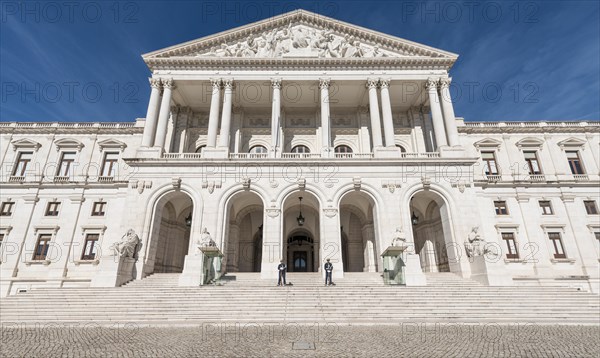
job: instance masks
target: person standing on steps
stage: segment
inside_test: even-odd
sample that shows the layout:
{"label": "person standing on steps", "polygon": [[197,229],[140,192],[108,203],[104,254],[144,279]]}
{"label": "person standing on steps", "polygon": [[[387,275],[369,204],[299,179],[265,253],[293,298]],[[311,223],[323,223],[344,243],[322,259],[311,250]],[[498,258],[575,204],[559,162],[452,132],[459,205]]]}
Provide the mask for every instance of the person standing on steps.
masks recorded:
{"label": "person standing on steps", "polygon": [[327,261],[324,266],[325,272],[326,272],[325,283],[326,287],[328,285],[332,285],[332,278],[333,264],[331,263],[329,258],[325,261]]}
{"label": "person standing on steps", "polygon": [[280,263],[278,266],[279,278],[278,282],[278,286],[285,286],[286,284],[286,273],[287,267],[285,264],[283,258],[281,261],[280,259]]}

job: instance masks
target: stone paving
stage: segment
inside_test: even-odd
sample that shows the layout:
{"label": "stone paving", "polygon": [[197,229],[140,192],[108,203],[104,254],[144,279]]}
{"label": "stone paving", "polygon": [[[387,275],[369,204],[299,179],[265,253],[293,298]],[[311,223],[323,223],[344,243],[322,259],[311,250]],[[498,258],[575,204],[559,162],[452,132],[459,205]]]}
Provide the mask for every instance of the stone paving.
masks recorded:
{"label": "stone paving", "polygon": [[131,324],[113,326],[48,324],[36,327],[4,324],[1,331],[0,357],[284,357],[497,357],[600,357],[600,326],[543,326],[532,324],[485,324],[477,325],[455,324],[432,324],[407,323],[395,325],[363,326],[341,326],[333,324],[263,324],[208,323],[203,325],[184,326],[143,327]]}

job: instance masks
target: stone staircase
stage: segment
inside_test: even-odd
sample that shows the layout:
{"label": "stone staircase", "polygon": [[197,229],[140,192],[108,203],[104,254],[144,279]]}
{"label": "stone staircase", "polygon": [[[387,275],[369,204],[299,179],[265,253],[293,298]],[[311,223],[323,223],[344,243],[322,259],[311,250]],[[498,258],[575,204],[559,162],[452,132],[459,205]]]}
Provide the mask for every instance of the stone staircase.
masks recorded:
{"label": "stone staircase", "polygon": [[6,325],[12,324],[79,323],[84,322],[110,325],[129,323],[154,325],[179,324],[272,322],[283,323],[389,324],[404,322],[418,323],[431,322],[573,324],[599,325],[600,319],[600,299],[597,295],[563,287],[490,287],[446,273],[428,274],[429,286],[423,287],[384,286],[376,273],[349,273],[343,280],[338,278],[336,287],[324,287],[320,273],[288,274],[293,286],[277,287],[274,280],[261,280],[258,273],[228,274],[222,286],[177,287],[178,274],[156,274],[117,288],[84,288],[38,289],[0,299],[0,323]]}

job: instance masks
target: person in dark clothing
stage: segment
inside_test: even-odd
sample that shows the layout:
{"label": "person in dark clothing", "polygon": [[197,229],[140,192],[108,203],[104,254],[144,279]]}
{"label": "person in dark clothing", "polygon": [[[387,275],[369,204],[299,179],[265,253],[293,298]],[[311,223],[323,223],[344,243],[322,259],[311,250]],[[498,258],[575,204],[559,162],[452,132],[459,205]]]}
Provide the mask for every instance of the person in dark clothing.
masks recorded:
{"label": "person in dark clothing", "polygon": [[286,284],[286,273],[287,267],[285,264],[283,258],[280,262],[280,263],[278,266],[279,278],[278,282],[278,286],[285,286]]}
{"label": "person in dark clothing", "polygon": [[332,276],[333,266],[329,259],[327,259],[327,261],[324,266],[325,272],[326,272],[325,283],[326,287],[328,285],[332,285]]}

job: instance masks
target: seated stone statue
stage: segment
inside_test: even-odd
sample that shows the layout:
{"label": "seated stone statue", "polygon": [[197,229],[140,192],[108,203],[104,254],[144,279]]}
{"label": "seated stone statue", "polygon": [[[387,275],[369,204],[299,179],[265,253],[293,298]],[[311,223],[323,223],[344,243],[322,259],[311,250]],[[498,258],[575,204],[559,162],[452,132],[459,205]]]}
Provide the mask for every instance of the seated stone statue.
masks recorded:
{"label": "seated stone statue", "polygon": [[406,236],[403,231],[401,227],[397,227],[394,236],[392,239],[391,245],[394,246],[405,246],[406,244]]}
{"label": "seated stone statue", "polygon": [[466,252],[469,257],[480,256],[485,255],[486,251],[484,247],[486,243],[478,232],[478,227],[476,226],[472,228],[472,229],[464,243]]}
{"label": "seated stone statue", "polygon": [[140,242],[138,235],[134,231],[133,229],[129,229],[119,242],[117,242],[110,246],[110,249],[114,251],[114,256],[134,258],[136,253],[136,250]]}
{"label": "seated stone statue", "polygon": [[197,243],[197,244],[199,248],[204,247],[216,247],[216,244],[209,232],[208,232],[206,227],[205,227],[202,232],[201,236]]}

